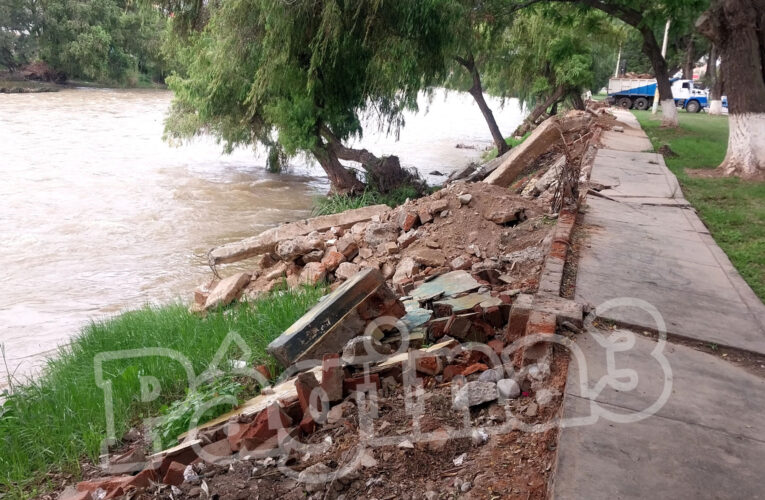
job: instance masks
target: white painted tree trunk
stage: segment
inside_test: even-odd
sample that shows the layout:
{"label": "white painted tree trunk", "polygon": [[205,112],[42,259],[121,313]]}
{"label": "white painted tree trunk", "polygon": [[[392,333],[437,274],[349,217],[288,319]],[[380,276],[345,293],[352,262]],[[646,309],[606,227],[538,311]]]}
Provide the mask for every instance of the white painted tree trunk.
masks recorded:
{"label": "white painted tree trunk", "polygon": [[711,100],[710,102],[709,113],[711,115],[721,115],[723,109],[722,104],[722,100]]}
{"label": "white painted tree trunk", "polygon": [[765,113],[745,113],[743,114],[730,114],[729,119],[729,138],[727,154],[720,168],[725,175],[737,176],[746,179],[765,179]]}
{"label": "white painted tree trunk", "polygon": [[667,99],[661,101],[662,117],[662,126],[669,127],[678,127],[678,122],[677,109],[675,103],[673,99]]}

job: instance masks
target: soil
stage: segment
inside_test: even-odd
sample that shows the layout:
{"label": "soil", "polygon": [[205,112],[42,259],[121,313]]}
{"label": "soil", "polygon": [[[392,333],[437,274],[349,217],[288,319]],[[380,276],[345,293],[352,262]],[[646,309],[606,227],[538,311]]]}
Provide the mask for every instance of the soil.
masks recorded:
{"label": "soil", "polygon": [[[423,407],[415,418],[405,406],[403,389],[400,385],[390,394],[378,399],[379,417],[373,420],[377,436],[384,436],[397,442],[410,441],[413,448],[403,448],[394,444],[367,449],[377,463],[370,467],[359,466],[347,475],[307,488],[296,480],[297,473],[321,462],[334,471],[352,462],[360,449],[358,410],[355,406],[348,417],[334,425],[326,425],[307,439],[308,443],[315,444],[331,440],[331,445],[324,453],[301,456],[294,452],[276,464],[269,460],[243,461],[223,466],[207,466],[200,474],[200,481],[185,483],[177,489],[161,485],[132,497],[136,499],[180,499],[205,498],[204,489],[209,491],[209,498],[228,500],[253,498],[314,499],[354,498],[387,499],[400,498],[547,499],[547,490],[554,464],[558,430],[555,423],[560,416],[560,394],[534,414],[528,408],[536,404],[532,393],[527,392],[503,406],[495,402],[472,408],[469,414],[469,429],[483,429],[489,436],[485,443],[474,442],[470,437],[458,437],[437,445],[432,442],[418,440],[412,435],[414,420],[423,434],[447,427],[455,429],[464,428],[463,413],[452,408],[452,390],[449,384],[424,389]],[[550,376],[545,386],[563,394],[569,357],[565,352],[556,350]],[[425,388],[435,383],[426,377],[423,381]],[[463,462],[454,462],[464,453]]]}

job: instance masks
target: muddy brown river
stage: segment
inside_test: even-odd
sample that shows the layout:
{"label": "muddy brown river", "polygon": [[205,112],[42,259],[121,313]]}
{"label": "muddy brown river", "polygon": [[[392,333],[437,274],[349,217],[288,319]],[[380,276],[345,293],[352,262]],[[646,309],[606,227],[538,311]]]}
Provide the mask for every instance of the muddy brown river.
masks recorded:
{"label": "muddy brown river", "polygon": [[[329,189],[322,171],[304,158],[294,158],[287,174],[269,174],[263,169],[264,160],[251,150],[240,149],[227,156],[213,140],[203,138],[177,148],[162,142],[163,118],[173,95],[167,91],[139,90],[70,89],[56,93],[0,95],[0,287],[0,336],[9,370],[20,380],[34,373],[43,361],[91,319],[98,319],[145,304],[188,299],[193,288],[211,275],[203,257],[210,247],[252,235],[274,225],[308,216],[315,198]],[[417,167],[433,185],[445,178],[429,175],[434,170],[447,173],[478,157],[491,140],[480,113],[467,94],[436,92],[432,99],[423,99],[420,113],[408,115],[399,140],[381,134],[371,125],[361,144],[377,154],[398,154],[403,164]],[[522,120],[515,100],[499,109],[499,102],[492,102],[501,130],[507,134]],[[6,385],[6,368],[0,359],[0,388]],[[455,149],[459,142],[479,149]]]}

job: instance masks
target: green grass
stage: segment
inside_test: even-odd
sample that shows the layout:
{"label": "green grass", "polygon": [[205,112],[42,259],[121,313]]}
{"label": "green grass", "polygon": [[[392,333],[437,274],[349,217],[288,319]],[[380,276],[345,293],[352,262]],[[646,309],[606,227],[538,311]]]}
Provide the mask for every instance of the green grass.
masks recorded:
{"label": "green grass", "polygon": [[652,115],[647,111],[633,111],[656,149],[667,143],[678,156],[665,159],[668,166],[678,178],[686,198],[696,209],[716,241],[726,253],[738,271],[761,299],[765,301],[765,183],[740,180],[736,178],[698,178],[687,175],[685,169],[714,169],[721,163],[727,150],[728,120],[727,116],[710,116],[703,113],[694,114],[679,112],[680,127],[676,129],[665,129],[660,127],[660,115]]}
{"label": "green grass", "polygon": [[[250,362],[265,362],[275,369],[275,363],[266,353],[266,345],[313,306],[324,292],[324,288],[305,288],[297,291],[277,292],[253,302],[210,313],[204,319],[191,314],[180,304],[158,307],[149,307],[125,313],[110,320],[91,324],[49,363],[39,378],[16,386],[0,410],[0,496],[26,498],[49,488],[45,472],[58,471],[79,475],[79,460],[86,457],[97,464],[101,441],[105,436],[104,391],[97,386],[94,373],[94,357],[100,353],[150,347],[162,347],[178,351],[190,361],[197,376],[205,370],[224,339],[231,331],[238,332],[252,351]],[[180,363],[166,357],[152,356],[104,362],[104,379],[112,381],[116,437],[145,418],[158,415],[162,409],[176,400],[186,397],[188,385],[186,374]],[[156,377],[161,389],[160,398],[150,403],[140,402],[139,375]],[[220,367],[225,369],[229,361],[243,359],[242,352],[236,345],[227,350]]]}
{"label": "green grass", "polygon": [[[532,132],[527,132],[522,138],[518,139],[511,137],[506,137],[505,140],[506,142],[511,148],[517,146],[523,142]],[[489,161],[497,157],[497,148],[493,147],[492,149],[488,150],[483,154],[481,158],[483,162]]]}
{"label": "green grass", "polygon": [[410,186],[405,186],[394,190],[386,194],[382,194],[377,191],[368,189],[359,195],[333,195],[324,197],[320,197],[315,200],[315,206],[313,212],[313,216],[327,215],[368,206],[380,204],[385,204],[393,208],[402,204],[408,199],[415,199],[420,196],[415,188]]}

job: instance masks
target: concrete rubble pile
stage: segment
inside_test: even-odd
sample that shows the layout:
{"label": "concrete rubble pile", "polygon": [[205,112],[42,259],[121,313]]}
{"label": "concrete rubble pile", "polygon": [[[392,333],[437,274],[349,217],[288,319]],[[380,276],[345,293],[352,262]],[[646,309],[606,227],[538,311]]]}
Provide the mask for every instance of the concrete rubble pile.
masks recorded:
{"label": "concrete rubble pile", "polygon": [[[130,492],[145,491],[163,498],[211,497],[210,488],[228,489],[240,464],[248,464],[237,494],[219,497],[244,498],[293,492],[318,498],[373,496],[391,488],[363,471],[402,466],[418,449],[442,458],[466,474],[453,484],[459,496],[478,482],[509,481],[503,471],[493,471],[498,435],[556,418],[565,371],[550,340],[557,331],[577,332],[582,326],[583,306],[561,297],[562,274],[577,207],[569,207],[554,215],[547,214],[552,191],[575,147],[577,160],[584,164],[591,133],[580,131],[583,144],[547,156],[544,169],[532,172],[513,190],[507,189],[506,158],[483,183],[453,182],[439,192],[392,209],[380,205],[288,224],[242,242],[213,249],[209,254],[212,265],[256,257],[258,261],[248,273],[238,273],[196,291],[193,309],[200,312],[257,296],[283,283],[289,286],[327,282],[332,290],[267,348],[284,369],[282,376],[263,382],[259,394],[232,411],[179,435],[179,444],[136,463],[129,474],[80,482],[70,498],[117,498]],[[543,488],[549,469],[539,457],[555,438],[540,448],[543,434],[530,433],[532,456],[524,461],[538,469],[538,479],[521,478],[523,487]],[[388,476],[405,488],[436,499],[439,477],[430,475],[427,484]],[[415,423],[401,424],[404,408]],[[572,117],[590,126],[590,114]],[[357,468],[349,473],[342,464],[353,462]]]}

